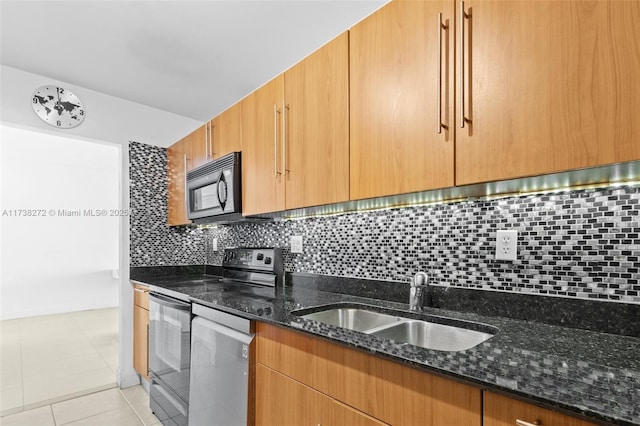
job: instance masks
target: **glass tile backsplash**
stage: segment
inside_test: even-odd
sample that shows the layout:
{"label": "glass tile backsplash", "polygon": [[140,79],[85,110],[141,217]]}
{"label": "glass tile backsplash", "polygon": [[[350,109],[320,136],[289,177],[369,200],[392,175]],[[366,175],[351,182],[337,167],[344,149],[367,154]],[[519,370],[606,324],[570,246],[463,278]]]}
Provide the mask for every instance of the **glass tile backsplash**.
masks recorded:
{"label": "glass tile backsplash", "polygon": [[[573,190],[553,193],[410,207],[268,223],[246,223],[202,229],[186,227],[168,228],[166,222],[166,164],[165,150],[133,142],[130,146],[132,227],[131,236],[131,266],[209,263],[218,266],[222,260],[222,248],[229,246],[274,246],[284,248],[285,267],[287,271],[379,280],[407,282],[418,271],[428,272],[432,284],[461,287],[640,303],[640,188],[636,186]],[[503,229],[518,230],[518,257],[516,261],[494,260],[496,231]],[[303,236],[304,253],[294,254],[288,250],[290,236]],[[212,249],[212,238],[218,238],[218,252]]]}

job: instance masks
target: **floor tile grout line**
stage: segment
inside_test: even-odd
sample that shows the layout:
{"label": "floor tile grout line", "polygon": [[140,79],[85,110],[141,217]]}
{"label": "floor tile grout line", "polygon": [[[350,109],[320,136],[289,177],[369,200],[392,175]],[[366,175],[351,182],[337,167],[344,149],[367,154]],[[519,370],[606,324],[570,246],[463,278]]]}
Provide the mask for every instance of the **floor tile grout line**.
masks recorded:
{"label": "floor tile grout line", "polygon": [[[98,349],[91,339],[84,331],[82,328],[78,327],[83,335],[86,337],[92,347],[95,351],[110,369],[111,369],[111,365],[109,363]],[[106,308],[101,308],[104,309],[116,309],[119,315],[120,306],[116,306],[118,307]],[[72,316],[71,318],[74,323],[77,327],[76,319]],[[113,374],[117,374],[116,370]],[[88,310],[91,311],[96,311],[94,310]],[[118,335],[119,333],[119,328],[118,330]]]}
{"label": "floor tile grout line", "polygon": [[[58,424],[55,420],[55,414],[54,417],[54,421],[56,424],[56,426],[61,426],[71,424],[80,421],[90,419],[90,418],[121,409],[127,407],[120,407],[112,408],[107,410],[92,414],[82,418],[76,419],[70,422],[62,423]],[[84,395],[81,395],[71,399],[58,402],[50,405],[53,413],[53,405],[67,402],[75,400],[100,393],[109,391],[113,389],[120,390],[117,386],[116,387],[89,393]]]}
{"label": "floor tile grout line", "polygon": [[[95,344],[91,341],[87,335],[78,325],[73,316],[79,312],[64,313],[22,318],[17,318],[18,337],[19,347],[20,373],[20,385],[21,401],[20,405],[15,407],[16,412],[11,414],[18,414],[25,411],[25,407],[29,406],[29,410],[39,408],[36,402],[25,405],[25,365],[24,361],[25,331],[25,327],[38,328],[38,322],[47,322],[50,318],[54,316],[65,323],[73,325],[75,329],[80,331],[81,335],[88,341],[93,351],[97,356],[113,374],[115,384],[115,379],[116,373],[100,351],[96,348]],[[53,406],[45,403],[39,407]],[[104,309],[120,309],[117,307],[103,308]],[[92,309],[85,312],[92,312],[97,311]],[[74,336],[78,332],[74,330]],[[96,371],[99,369],[92,369],[91,371]],[[34,326],[34,320],[37,324]],[[27,320],[30,324],[26,324]]]}
{"label": "floor tile grout line", "polygon": [[136,416],[139,420],[141,424],[141,425],[146,426],[146,424],[135,408],[123,392],[121,388],[117,388],[118,390],[125,400]]}
{"label": "floor tile grout line", "polygon": [[54,426],[58,426],[58,424],[56,420],[55,414],[53,410],[53,404],[51,404],[48,406],[51,413],[52,418],[54,423]]}

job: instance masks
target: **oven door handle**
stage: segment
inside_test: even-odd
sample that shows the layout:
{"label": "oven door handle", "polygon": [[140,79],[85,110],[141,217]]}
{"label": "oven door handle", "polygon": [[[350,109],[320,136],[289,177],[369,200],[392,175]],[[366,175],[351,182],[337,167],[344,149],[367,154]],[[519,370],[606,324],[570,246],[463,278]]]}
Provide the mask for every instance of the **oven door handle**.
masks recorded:
{"label": "oven door handle", "polygon": [[149,301],[154,302],[161,305],[166,306],[177,309],[186,311],[190,311],[191,307],[190,303],[179,301],[175,299],[170,298],[157,293],[149,293]]}

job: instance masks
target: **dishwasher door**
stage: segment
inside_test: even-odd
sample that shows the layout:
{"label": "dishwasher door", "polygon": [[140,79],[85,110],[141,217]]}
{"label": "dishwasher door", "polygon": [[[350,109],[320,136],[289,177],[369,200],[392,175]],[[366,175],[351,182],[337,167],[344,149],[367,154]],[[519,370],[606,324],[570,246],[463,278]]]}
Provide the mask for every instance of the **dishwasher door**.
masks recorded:
{"label": "dishwasher door", "polygon": [[249,415],[253,410],[253,399],[250,394],[249,384],[250,376],[253,333],[247,332],[251,329],[250,321],[214,310],[208,310],[216,315],[216,321],[222,317],[230,317],[234,319],[233,323],[246,321],[247,327],[242,332],[200,316],[196,316],[192,322],[192,338],[189,407],[188,426],[246,426]]}

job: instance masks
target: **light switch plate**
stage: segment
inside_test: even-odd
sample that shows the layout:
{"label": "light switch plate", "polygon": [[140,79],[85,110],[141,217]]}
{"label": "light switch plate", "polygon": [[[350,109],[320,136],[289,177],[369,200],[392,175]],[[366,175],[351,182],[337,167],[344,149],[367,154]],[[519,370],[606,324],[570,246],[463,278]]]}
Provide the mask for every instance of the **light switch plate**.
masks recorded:
{"label": "light switch plate", "polygon": [[214,252],[218,251],[218,240],[217,238],[213,238],[212,241],[212,249]]}
{"label": "light switch plate", "polygon": [[517,230],[498,230],[496,234],[496,239],[495,260],[508,260],[512,261],[517,259]]}
{"label": "light switch plate", "polygon": [[290,239],[291,252],[294,253],[302,253],[303,251],[303,241],[302,236],[291,236]]}

